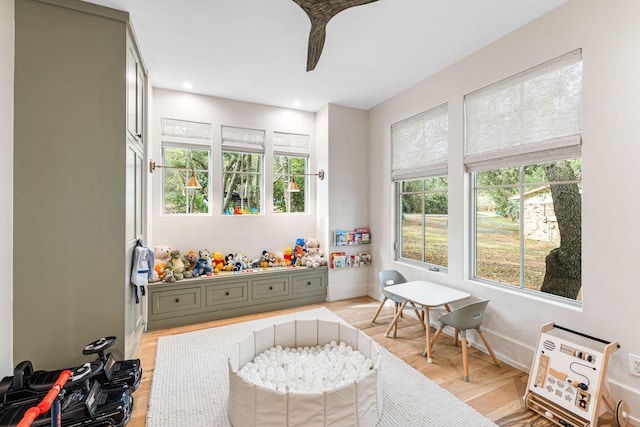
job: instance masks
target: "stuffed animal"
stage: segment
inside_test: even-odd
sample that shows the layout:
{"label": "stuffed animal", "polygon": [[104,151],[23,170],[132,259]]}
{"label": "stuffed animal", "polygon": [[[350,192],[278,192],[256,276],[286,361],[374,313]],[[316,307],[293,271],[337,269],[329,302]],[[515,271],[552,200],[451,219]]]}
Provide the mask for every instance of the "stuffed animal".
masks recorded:
{"label": "stuffed animal", "polygon": [[176,282],[176,278],[175,278],[171,269],[166,269],[166,272],[163,282],[170,283]]}
{"label": "stuffed animal", "polygon": [[269,252],[265,250],[264,249],[260,258],[260,267],[263,268],[269,267]]}
{"label": "stuffed animal", "polygon": [[198,252],[199,257],[204,258],[206,263],[206,267],[211,270],[209,271],[213,273],[213,268],[212,261],[210,253],[207,249],[203,249]]}
{"label": "stuffed animal", "polygon": [[162,262],[158,263],[156,261],[154,268],[158,278],[158,280],[163,280],[166,274],[166,263]]}
{"label": "stuffed animal", "polygon": [[225,257],[224,261],[224,265],[222,269],[225,271],[234,271],[235,269],[234,255],[233,254],[229,254]]}
{"label": "stuffed animal", "polygon": [[170,260],[167,264],[167,266],[172,272],[176,280],[182,280],[185,276],[186,266],[185,262],[181,258],[180,250],[171,250],[170,256]]}
{"label": "stuffed animal", "polygon": [[[157,246],[154,246],[153,250],[154,252],[154,257],[155,265],[164,264],[165,270],[167,265],[170,260],[170,254],[172,249],[171,246],[165,245],[161,245]],[[163,277],[158,277],[158,280],[162,280]],[[157,270],[154,265],[154,269],[157,273]],[[155,280],[155,273],[154,278]]]}
{"label": "stuffed animal", "polygon": [[188,262],[188,265],[187,270],[191,272],[193,271],[193,266],[194,268],[195,263],[199,257],[197,253],[193,250],[190,250],[184,257],[185,262],[185,266]]}
{"label": "stuffed animal", "polygon": [[223,270],[223,269],[225,265],[225,261],[223,255],[219,252],[213,252],[212,260],[213,270],[216,273]]}
{"label": "stuffed animal", "polygon": [[309,238],[305,240],[307,251],[306,255],[302,258],[303,264],[301,265],[311,268],[318,268],[316,267],[327,265],[327,261],[324,257],[320,249],[318,240],[315,238]]}
{"label": "stuffed animal", "polygon": [[284,252],[283,257],[285,267],[286,266],[291,266],[293,261],[293,248],[289,247],[287,247]]}
{"label": "stuffed animal", "polygon": [[194,277],[198,277],[202,275],[204,275],[208,273],[212,273],[213,271],[211,267],[207,266],[207,261],[208,260],[203,257],[198,257],[195,262],[192,270]]}
{"label": "stuffed animal", "polygon": [[303,257],[306,252],[305,243],[305,239],[303,238],[297,238],[294,247],[294,249],[292,261],[292,265],[299,265],[299,260]]}

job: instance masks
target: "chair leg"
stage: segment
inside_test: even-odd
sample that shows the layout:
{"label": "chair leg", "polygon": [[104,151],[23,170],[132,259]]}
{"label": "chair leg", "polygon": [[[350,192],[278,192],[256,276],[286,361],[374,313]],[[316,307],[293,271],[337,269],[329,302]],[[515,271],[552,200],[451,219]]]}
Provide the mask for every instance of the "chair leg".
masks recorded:
{"label": "chair leg", "polygon": [[481,338],[483,342],[494,362],[497,367],[500,367],[501,365],[491,347],[485,335],[482,331],[478,331]]}
{"label": "chair leg", "polygon": [[[441,334],[443,330],[442,326],[441,328],[440,326],[435,332],[434,336],[432,337],[431,344],[432,349],[433,347],[436,342],[438,338]],[[426,356],[426,354],[423,354],[423,356]]]}
{"label": "chair leg", "polygon": [[372,323],[376,323],[375,322],[379,314],[384,306],[385,303],[388,298],[386,297],[385,296],[381,303],[378,309],[373,318]]}
{"label": "chair leg", "polygon": [[456,328],[454,332],[454,345],[456,346],[458,345],[458,341],[459,329]]}
{"label": "chair leg", "polygon": [[463,362],[464,376],[463,378],[465,382],[469,382],[469,368],[467,340],[466,336],[463,335],[461,339],[462,349]]}

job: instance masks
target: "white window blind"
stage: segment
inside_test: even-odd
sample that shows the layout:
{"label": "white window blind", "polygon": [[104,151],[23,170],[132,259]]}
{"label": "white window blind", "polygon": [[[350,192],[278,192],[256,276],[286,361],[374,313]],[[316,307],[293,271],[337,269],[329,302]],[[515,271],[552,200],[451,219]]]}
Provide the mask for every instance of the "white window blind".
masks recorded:
{"label": "white window blind", "polygon": [[163,145],[174,146],[180,147],[181,146],[188,148],[193,145],[199,145],[203,148],[210,149],[212,135],[211,124],[166,118],[161,118],[161,137]]}
{"label": "white window blind", "polygon": [[394,124],[391,127],[392,161],[392,180],[400,180],[422,178],[446,175],[448,170],[448,104],[441,105]]}
{"label": "white window blind", "polygon": [[274,132],[272,141],[274,154],[279,155],[302,157],[309,157],[310,147],[310,138],[308,135]]}
{"label": "white window blind", "polygon": [[468,171],[536,163],[581,156],[582,108],[582,61],[581,50],[577,50],[466,95],[464,100],[465,116],[465,145],[464,162]]}
{"label": "white window blind", "polygon": [[264,154],[264,149],[265,131],[263,130],[250,129],[227,126],[222,126],[222,151],[228,151]]}

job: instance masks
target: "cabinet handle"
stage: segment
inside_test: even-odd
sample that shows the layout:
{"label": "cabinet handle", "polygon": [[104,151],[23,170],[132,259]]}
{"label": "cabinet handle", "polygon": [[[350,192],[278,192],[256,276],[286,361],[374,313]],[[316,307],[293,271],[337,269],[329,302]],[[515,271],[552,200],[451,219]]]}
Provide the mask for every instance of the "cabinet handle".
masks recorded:
{"label": "cabinet handle", "polygon": [[270,285],[269,290],[273,290],[273,287],[271,286]]}
{"label": "cabinet handle", "polygon": [[308,286],[312,284],[311,283],[310,281],[308,282],[307,283]]}
{"label": "cabinet handle", "polygon": [[176,303],[179,303],[180,301],[179,297],[178,299],[177,297],[175,300]]}
{"label": "cabinet handle", "polygon": [[228,296],[229,296],[229,292],[226,292],[225,295]]}

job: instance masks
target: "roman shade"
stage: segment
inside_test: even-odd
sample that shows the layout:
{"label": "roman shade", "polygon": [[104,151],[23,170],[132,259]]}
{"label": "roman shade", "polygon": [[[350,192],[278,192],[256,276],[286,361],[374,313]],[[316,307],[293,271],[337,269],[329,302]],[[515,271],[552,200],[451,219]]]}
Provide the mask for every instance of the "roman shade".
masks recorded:
{"label": "roman shade", "polygon": [[249,153],[264,154],[264,146],[265,134],[264,130],[260,130],[234,127],[228,126],[222,126],[222,151],[228,151]]}
{"label": "roman shade", "polygon": [[392,164],[392,181],[432,177],[446,175],[448,171],[448,104],[445,103],[409,118],[391,125]]}
{"label": "roman shade", "polygon": [[522,165],[577,157],[581,157],[582,107],[582,61],[581,50],[576,50],[466,95],[464,99],[465,117],[465,140],[464,161],[467,171]]}
{"label": "roman shade", "polygon": [[310,147],[310,139],[309,135],[293,134],[290,133],[274,132],[272,141],[274,154],[279,155],[299,157],[309,157]]}

